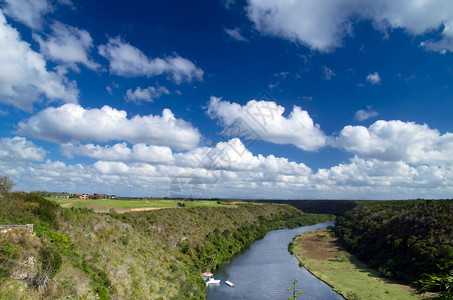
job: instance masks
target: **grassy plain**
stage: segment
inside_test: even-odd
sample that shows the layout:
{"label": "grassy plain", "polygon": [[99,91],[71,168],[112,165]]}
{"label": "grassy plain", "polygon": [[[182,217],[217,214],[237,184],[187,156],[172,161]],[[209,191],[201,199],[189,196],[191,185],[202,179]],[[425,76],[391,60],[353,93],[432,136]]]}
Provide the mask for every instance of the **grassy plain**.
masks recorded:
{"label": "grassy plain", "polygon": [[[48,199],[58,203],[63,207],[69,207],[93,209],[95,212],[106,213],[112,209],[119,213],[134,211],[142,211],[165,208],[174,208],[179,207],[178,204],[182,200],[174,199],[150,199],[146,198],[140,199],[89,199],[85,200],[77,198],[57,198],[49,197]],[[186,207],[219,207],[232,206],[227,202],[223,202],[220,204],[213,200],[196,200],[192,201],[184,200]]]}
{"label": "grassy plain", "polygon": [[369,268],[354,257],[343,250],[337,245],[336,240],[327,229],[323,229],[310,232],[303,233],[295,238],[291,247],[293,252],[304,267],[321,280],[327,283],[336,291],[348,299],[390,299],[394,300],[401,299],[421,299],[410,287],[392,282],[380,277],[377,271]]}

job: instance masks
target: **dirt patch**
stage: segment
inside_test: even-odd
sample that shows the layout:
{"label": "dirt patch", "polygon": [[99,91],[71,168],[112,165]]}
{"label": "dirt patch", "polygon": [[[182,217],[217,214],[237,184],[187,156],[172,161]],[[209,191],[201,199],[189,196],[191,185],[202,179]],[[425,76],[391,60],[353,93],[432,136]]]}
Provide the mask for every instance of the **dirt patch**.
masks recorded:
{"label": "dirt patch", "polygon": [[310,259],[323,260],[335,258],[338,252],[341,248],[336,244],[335,238],[331,237],[328,233],[324,232],[314,231],[301,236],[302,240],[301,246],[303,255],[304,256]]}
{"label": "dirt patch", "polygon": [[112,208],[108,210],[104,209],[95,209],[94,211],[97,213],[109,213],[112,209],[115,213],[120,214],[130,212],[146,211],[157,210],[162,208],[153,208],[149,207],[147,208],[134,208],[130,209],[116,208]]}
{"label": "dirt patch", "polygon": [[132,208],[134,209],[130,209],[129,211],[134,211],[132,212],[137,211],[142,211],[157,210],[162,208]]}
{"label": "dirt patch", "polygon": [[67,203],[61,204],[61,207],[68,207],[73,206],[74,203],[71,202]]}

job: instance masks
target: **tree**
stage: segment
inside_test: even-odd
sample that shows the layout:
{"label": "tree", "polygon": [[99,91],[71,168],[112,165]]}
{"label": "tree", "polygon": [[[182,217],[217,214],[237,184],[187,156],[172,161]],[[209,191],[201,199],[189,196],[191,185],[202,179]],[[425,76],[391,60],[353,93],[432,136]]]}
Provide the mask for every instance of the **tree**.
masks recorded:
{"label": "tree", "polygon": [[417,288],[419,293],[424,293],[428,292],[437,293],[438,297],[434,299],[453,299],[453,270],[451,270],[449,274],[445,275],[427,274],[423,278],[419,280],[415,283],[415,287]]}
{"label": "tree", "polygon": [[15,183],[7,176],[0,176],[0,194],[2,194],[10,192],[11,190],[15,185]]}

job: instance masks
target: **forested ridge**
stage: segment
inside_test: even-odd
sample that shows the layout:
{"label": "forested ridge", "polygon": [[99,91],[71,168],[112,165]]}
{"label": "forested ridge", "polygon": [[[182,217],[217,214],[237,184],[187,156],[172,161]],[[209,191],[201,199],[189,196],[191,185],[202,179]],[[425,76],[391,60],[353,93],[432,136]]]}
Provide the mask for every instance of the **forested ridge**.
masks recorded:
{"label": "forested ridge", "polygon": [[307,225],[332,220],[334,216],[305,214],[288,205],[254,204],[244,204],[221,207],[176,208],[121,214],[99,214],[87,209],[61,208],[58,204],[36,195],[3,193],[0,198],[0,224],[34,224],[35,234],[23,232],[0,233],[0,299],[79,299],[83,298],[112,299],[205,299],[205,285],[200,275],[202,271],[213,270],[218,264],[226,262],[269,230],[291,226]]}
{"label": "forested ridge", "polygon": [[[342,216],[337,218],[334,229],[335,233],[343,247],[371,266],[379,270],[382,275],[403,280],[409,283],[416,283],[427,278],[428,274],[440,278],[448,276],[453,269],[453,200],[409,200],[405,201],[358,201],[359,205]],[[453,289],[453,284],[449,289]]]}

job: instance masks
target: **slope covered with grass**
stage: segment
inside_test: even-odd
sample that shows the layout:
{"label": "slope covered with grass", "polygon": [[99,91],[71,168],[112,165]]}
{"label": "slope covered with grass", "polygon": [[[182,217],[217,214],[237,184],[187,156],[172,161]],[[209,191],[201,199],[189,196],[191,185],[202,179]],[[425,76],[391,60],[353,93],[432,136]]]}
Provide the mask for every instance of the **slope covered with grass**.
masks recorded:
{"label": "slope covered with grass", "polygon": [[330,216],[305,214],[288,205],[241,205],[226,207],[175,208],[123,214],[98,214],[86,209],[68,209],[38,196],[5,194],[0,200],[0,224],[35,224],[35,234],[31,235],[24,232],[6,233],[0,234],[0,287],[2,299],[35,299],[39,298],[54,299],[201,299],[205,298],[205,287],[200,274],[203,270],[212,270],[219,264],[224,262],[270,230],[290,226],[306,225],[329,220]]}

